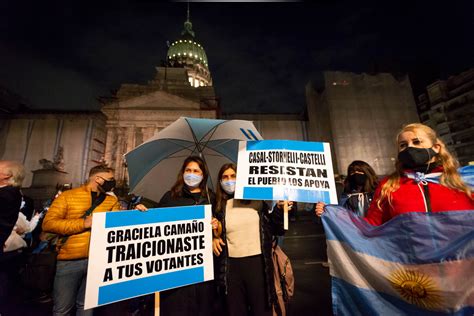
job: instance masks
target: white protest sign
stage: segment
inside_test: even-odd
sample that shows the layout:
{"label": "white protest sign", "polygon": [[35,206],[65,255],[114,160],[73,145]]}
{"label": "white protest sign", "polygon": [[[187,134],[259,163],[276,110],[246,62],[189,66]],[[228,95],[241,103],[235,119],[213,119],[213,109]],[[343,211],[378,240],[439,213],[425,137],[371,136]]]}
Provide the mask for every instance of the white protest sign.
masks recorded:
{"label": "white protest sign", "polygon": [[94,214],[90,245],[85,304],[86,309],[156,292],[191,284],[213,280],[212,230],[211,225],[211,205],[198,205],[181,207],[150,209],[146,212],[130,211],[99,213]]}
{"label": "white protest sign", "polygon": [[321,201],[327,204],[337,204],[337,196],[332,165],[329,143],[282,140],[265,140],[261,141],[239,141],[239,149],[237,169],[237,180],[235,194],[236,199],[284,200],[313,203]]}

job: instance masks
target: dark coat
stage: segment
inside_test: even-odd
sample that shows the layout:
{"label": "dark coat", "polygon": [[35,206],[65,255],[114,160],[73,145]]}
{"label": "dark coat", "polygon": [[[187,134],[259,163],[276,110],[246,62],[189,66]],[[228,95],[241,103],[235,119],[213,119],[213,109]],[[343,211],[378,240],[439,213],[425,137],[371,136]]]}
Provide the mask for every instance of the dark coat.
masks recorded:
{"label": "dark coat", "polygon": [[[283,211],[276,206],[274,207],[272,212],[270,214],[268,205],[262,201],[260,209],[258,213],[260,220],[260,234],[261,250],[263,255],[264,261],[265,284],[267,301],[267,305],[270,309],[273,304],[277,303],[277,297],[274,282],[274,271],[272,257],[272,248],[273,236],[280,236],[284,234],[283,223]],[[228,260],[228,254],[227,247],[222,247],[223,249],[217,260],[216,279],[221,287],[224,289],[224,293],[227,294]],[[226,241],[226,232],[225,217],[226,211],[224,203],[222,211],[214,213],[214,216],[222,223],[222,230],[221,237],[224,242]]]}
{"label": "dark coat", "polygon": [[4,253],[3,252],[3,245],[10,235],[14,227],[19,215],[21,203],[22,196],[19,188],[10,186],[6,186],[1,188],[0,189],[0,254]]}
{"label": "dark coat", "polygon": [[358,216],[365,217],[366,214],[373,199],[374,192],[354,192],[348,193],[342,193],[342,194],[339,200],[339,204],[345,208],[350,210],[358,215]]}
{"label": "dark coat", "polygon": [[[160,297],[160,314],[165,315],[196,316],[210,316],[215,314],[213,308],[213,301],[215,297],[215,288],[213,280],[206,282],[189,285],[161,292]],[[212,204],[214,204],[215,198],[213,192],[209,191],[203,195],[192,194],[184,187],[181,195],[173,198],[170,191],[166,192],[161,199],[159,203],[147,203],[146,207],[173,207]]]}
{"label": "dark coat", "polygon": [[215,197],[214,193],[212,191],[208,191],[209,196],[206,193],[197,197],[193,194],[187,189],[183,187],[182,195],[175,198],[172,198],[171,191],[167,191],[160,200],[160,202],[154,207],[176,207],[181,206],[202,205],[209,204],[214,205]]}

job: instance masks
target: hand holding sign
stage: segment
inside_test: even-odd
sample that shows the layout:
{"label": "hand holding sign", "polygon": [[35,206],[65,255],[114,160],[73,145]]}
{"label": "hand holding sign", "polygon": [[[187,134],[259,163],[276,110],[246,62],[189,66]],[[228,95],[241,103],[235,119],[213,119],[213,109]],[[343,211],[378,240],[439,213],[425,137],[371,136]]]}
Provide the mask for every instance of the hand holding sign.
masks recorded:
{"label": "hand holding sign", "polygon": [[315,207],[315,214],[320,217],[321,217],[324,212],[325,203],[321,202],[318,202]]}
{"label": "hand holding sign", "polygon": [[210,228],[211,218],[211,205],[197,205],[191,206],[151,209],[140,214],[135,211],[109,212],[95,214],[92,228],[86,288],[86,309],[138,296],[187,285],[212,280],[213,276],[212,236]]}

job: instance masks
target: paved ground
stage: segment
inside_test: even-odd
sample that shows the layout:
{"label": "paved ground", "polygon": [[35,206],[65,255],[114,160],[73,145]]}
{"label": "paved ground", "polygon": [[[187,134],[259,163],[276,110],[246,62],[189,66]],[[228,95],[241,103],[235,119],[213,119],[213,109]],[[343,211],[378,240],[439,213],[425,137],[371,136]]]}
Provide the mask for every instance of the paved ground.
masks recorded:
{"label": "paved ground", "polygon": [[[282,247],[290,259],[293,267],[295,278],[295,295],[290,307],[290,316],[323,315],[332,315],[331,306],[329,269],[322,264],[326,262],[325,239],[322,226],[314,216],[310,213],[302,211],[299,215],[296,221],[290,221],[290,228],[285,236]],[[3,311],[0,316],[18,315],[33,316],[51,315],[51,303],[41,304],[25,303],[18,297],[14,308],[7,311]],[[111,315],[118,316],[127,314],[122,306],[116,305],[115,307],[110,306],[105,310],[100,310],[95,314],[100,316],[107,315]]]}
{"label": "paved ground", "polygon": [[322,264],[326,262],[326,257],[325,238],[322,226],[312,213],[301,212],[295,222],[290,221],[289,226],[289,230],[285,236],[283,243],[283,249],[291,261],[295,276],[295,294],[294,299],[291,304],[291,315],[295,316],[312,315],[332,315],[330,283],[329,269]]}

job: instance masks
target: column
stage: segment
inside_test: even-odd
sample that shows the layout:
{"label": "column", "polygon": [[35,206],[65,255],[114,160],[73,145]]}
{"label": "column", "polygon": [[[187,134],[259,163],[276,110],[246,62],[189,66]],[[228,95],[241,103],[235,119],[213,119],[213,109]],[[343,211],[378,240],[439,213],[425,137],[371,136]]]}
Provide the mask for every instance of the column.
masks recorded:
{"label": "column", "polygon": [[116,142],[115,142],[117,134],[116,127],[107,127],[106,143],[104,157],[105,162],[110,166],[113,166],[113,154],[116,149]]}

